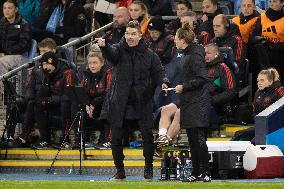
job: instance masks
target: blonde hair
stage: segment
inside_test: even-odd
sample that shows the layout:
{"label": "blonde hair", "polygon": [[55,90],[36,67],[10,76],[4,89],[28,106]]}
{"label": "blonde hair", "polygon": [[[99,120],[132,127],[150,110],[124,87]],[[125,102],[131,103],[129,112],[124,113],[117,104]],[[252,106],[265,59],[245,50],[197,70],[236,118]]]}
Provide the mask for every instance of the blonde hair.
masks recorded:
{"label": "blonde hair", "polygon": [[268,81],[272,81],[275,82],[280,80],[280,76],[278,72],[275,68],[269,68],[267,69],[259,71],[261,72],[257,75],[266,75],[266,76],[268,80]]}
{"label": "blonde hair", "polygon": [[88,62],[89,58],[96,57],[100,60],[103,65],[104,63],[104,59],[101,52],[94,51],[90,51],[87,56],[87,64],[89,61]]}

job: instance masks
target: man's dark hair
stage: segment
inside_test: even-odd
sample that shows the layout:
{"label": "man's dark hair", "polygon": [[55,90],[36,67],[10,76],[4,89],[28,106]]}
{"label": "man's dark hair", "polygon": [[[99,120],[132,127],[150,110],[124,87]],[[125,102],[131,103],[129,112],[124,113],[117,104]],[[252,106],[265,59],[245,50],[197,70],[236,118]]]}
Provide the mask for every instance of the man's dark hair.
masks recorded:
{"label": "man's dark hair", "polygon": [[3,3],[9,2],[7,3],[11,3],[15,5],[15,7],[18,7],[18,1],[16,0],[7,0]]}
{"label": "man's dark hair", "polygon": [[136,28],[140,33],[141,31],[141,27],[138,21],[134,20],[130,21],[127,25],[127,27],[134,28]]}
{"label": "man's dark hair", "polygon": [[211,2],[214,6],[218,6],[218,1],[216,0],[210,0]]}
{"label": "man's dark hair", "polygon": [[188,0],[178,0],[177,2],[176,0],[176,5],[181,4],[185,5],[189,10],[192,10],[192,5],[190,1]]}

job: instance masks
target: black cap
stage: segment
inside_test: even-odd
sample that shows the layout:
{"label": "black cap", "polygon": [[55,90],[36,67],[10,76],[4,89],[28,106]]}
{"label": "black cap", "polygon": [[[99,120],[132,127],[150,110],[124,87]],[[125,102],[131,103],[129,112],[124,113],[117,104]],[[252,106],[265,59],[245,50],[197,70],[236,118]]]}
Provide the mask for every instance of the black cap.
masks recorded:
{"label": "black cap", "polygon": [[38,61],[41,63],[45,62],[46,63],[53,65],[55,67],[57,67],[58,60],[57,55],[53,52],[46,52],[46,53],[42,55],[42,58]]}
{"label": "black cap", "polygon": [[163,20],[161,16],[156,16],[152,18],[151,19],[148,25],[148,29],[151,30],[156,30],[162,32],[160,33],[164,33],[165,27],[164,21]]}

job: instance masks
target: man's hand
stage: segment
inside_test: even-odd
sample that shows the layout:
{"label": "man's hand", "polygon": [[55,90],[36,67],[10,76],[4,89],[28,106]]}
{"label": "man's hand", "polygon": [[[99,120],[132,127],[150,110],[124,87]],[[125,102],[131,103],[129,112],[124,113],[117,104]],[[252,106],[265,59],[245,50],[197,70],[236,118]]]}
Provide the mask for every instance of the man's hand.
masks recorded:
{"label": "man's hand", "polygon": [[105,39],[101,38],[96,38],[95,40],[99,47],[105,47],[106,43],[105,44]]}
{"label": "man's hand", "polygon": [[167,89],[168,87],[169,86],[165,83],[163,83],[161,87],[163,89]]}
{"label": "man's hand", "polygon": [[183,92],[183,85],[177,85],[175,88],[176,93],[178,93],[179,94]]}
{"label": "man's hand", "polygon": [[208,20],[208,18],[206,14],[202,14],[204,15],[201,17],[202,22],[204,22]]}

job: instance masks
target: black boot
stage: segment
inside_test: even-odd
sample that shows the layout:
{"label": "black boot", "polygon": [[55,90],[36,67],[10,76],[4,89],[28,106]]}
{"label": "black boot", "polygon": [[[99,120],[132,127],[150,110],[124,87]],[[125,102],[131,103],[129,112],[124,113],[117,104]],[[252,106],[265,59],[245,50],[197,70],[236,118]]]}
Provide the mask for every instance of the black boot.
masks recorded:
{"label": "black boot", "polygon": [[122,181],[126,179],[125,172],[124,168],[120,168],[122,169],[117,169],[117,171],[115,175],[111,178],[110,177],[110,181]]}
{"label": "black boot", "polygon": [[144,179],[147,180],[152,180],[153,178],[153,166],[145,166],[144,169]]}

